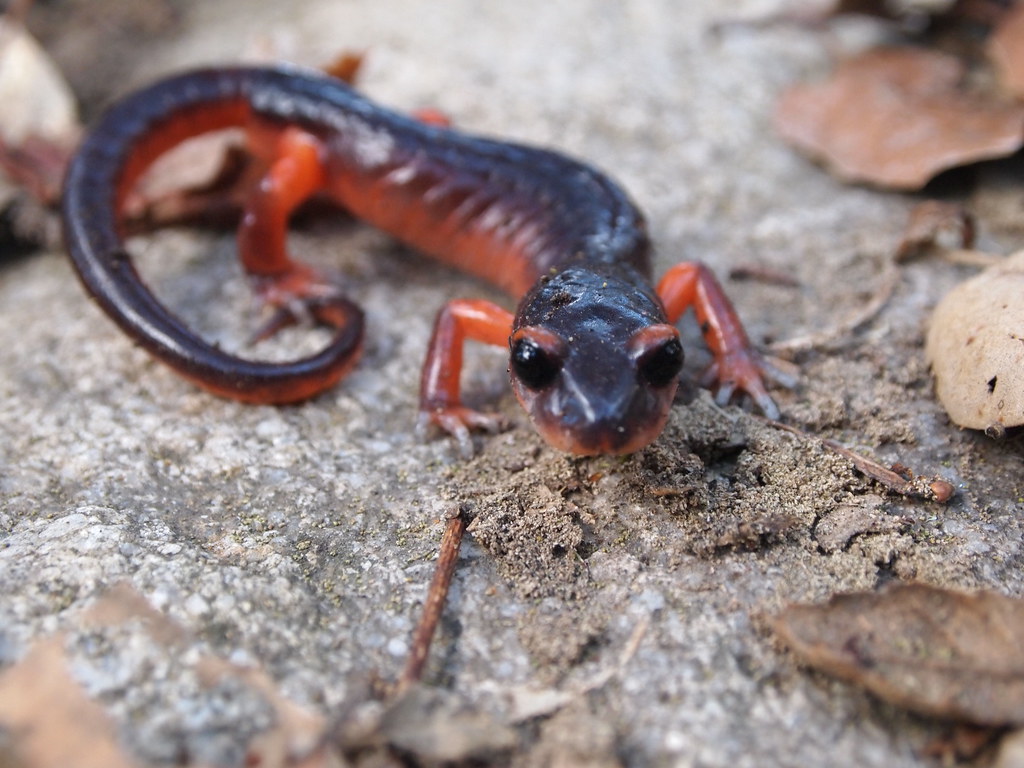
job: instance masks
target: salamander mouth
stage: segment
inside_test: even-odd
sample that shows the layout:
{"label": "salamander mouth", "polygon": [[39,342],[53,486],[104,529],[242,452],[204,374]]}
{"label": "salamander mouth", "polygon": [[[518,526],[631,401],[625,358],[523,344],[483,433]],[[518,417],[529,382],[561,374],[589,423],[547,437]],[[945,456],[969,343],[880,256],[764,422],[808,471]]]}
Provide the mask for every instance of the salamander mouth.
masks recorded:
{"label": "salamander mouth", "polygon": [[534,423],[537,430],[546,441],[555,448],[566,453],[582,456],[605,455],[625,455],[637,452],[652,443],[662,432],[668,417],[667,409],[662,416],[642,428],[591,426],[581,430],[571,430],[554,418],[550,420],[535,418]]}

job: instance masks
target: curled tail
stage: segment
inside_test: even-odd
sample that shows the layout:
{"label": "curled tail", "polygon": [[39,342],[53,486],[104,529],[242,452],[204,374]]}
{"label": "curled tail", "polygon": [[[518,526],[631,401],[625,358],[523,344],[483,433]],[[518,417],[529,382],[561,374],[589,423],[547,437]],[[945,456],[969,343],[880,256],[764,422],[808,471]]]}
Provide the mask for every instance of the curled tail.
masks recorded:
{"label": "curled tail", "polygon": [[[273,100],[275,92],[298,82],[325,81],[320,77],[288,71],[237,68],[201,70],[164,80],[119,102],[103,116],[72,159],[65,181],[62,210],[65,245],[81,280],[92,297],[123,330],[149,352],[203,388],[230,398],[258,403],[285,403],[306,399],[333,385],[347,373],[360,354],[364,315],[356,305],[344,299],[335,300],[336,334],[326,348],[317,354],[286,363],[259,362],[232,355],[198,337],[154,296],[135,268],[127,250],[119,218],[124,199],[140,175],[160,154],[191,137],[214,130],[245,125],[252,115],[253,100]],[[339,83],[330,87],[345,90]]]}

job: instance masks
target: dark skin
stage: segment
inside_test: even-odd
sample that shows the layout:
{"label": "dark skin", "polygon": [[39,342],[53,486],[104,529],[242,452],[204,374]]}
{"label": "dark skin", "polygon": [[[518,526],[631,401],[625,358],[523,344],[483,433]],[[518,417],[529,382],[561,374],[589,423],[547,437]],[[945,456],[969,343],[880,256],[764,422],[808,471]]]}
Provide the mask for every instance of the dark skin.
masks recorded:
{"label": "dark skin", "polygon": [[[359,218],[423,252],[494,283],[521,300],[515,313],[481,300],[453,300],[439,314],[421,378],[420,424],[438,426],[456,436],[464,452],[471,450],[470,429],[496,427],[497,418],[462,406],[459,381],[465,339],[509,347],[512,388],[540,433],[556,448],[575,454],[630,453],[652,442],[665,426],[684,357],[674,323],[693,306],[715,360],[710,373],[722,403],[743,392],[769,417],[778,413],[762,381],[769,368],[753,350],[733,308],[710,272],[698,263],[677,264],[655,288],[651,281],[649,244],[642,215],[625,193],[600,171],[555,152],[468,136],[442,126],[400,116],[371,103],[335,79],[300,70],[228,68],[193,72],[163,81],[116,104],[87,138],[68,171],[63,206],[66,244],[84,285],[106,312],[139,344],[197,384],[221,395],[252,402],[283,403],[305,400],[334,385],[355,364],[363,339],[363,313],[328,279],[287,255],[285,241],[290,214],[313,194],[325,195]],[[334,340],[315,356],[283,364],[248,361],[202,341],[156,300],[135,271],[123,241],[122,210],[138,178],[157,157],[190,136],[228,126],[241,126],[262,169],[260,181],[248,195],[238,233],[240,257],[258,295],[273,311],[262,336],[307,317],[336,329]]]}

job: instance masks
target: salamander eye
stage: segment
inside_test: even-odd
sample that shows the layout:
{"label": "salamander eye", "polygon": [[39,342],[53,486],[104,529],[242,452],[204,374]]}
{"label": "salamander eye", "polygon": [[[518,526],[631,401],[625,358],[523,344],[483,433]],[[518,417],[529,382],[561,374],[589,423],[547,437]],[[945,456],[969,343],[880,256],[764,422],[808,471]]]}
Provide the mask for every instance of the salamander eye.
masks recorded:
{"label": "salamander eye", "polygon": [[516,377],[523,385],[532,390],[541,390],[553,383],[562,366],[562,361],[547,351],[536,342],[526,337],[522,337],[514,341],[511,352],[511,366]]}
{"label": "salamander eye", "polygon": [[656,388],[665,387],[677,378],[682,368],[684,357],[683,348],[678,338],[670,338],[644,351],[637,361],[637,368],[640,378]]}

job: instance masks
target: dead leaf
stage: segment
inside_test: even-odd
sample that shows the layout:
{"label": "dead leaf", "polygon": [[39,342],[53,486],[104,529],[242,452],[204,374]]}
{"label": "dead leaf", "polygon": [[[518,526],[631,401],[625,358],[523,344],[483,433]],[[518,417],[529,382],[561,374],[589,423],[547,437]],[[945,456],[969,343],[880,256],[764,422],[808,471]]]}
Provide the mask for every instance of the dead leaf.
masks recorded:
{"label": "dead leaf", "polygon": [[982,754],[991,749],[999,737],[1001,730],[960,723],[938,734],[923,745],[920,749],[921,756],[935,761],[938,765],[949,766],[980,758]]}
{"label": "dead leaf", "polygon": [[237,221],[251,192],[265,172],[264,166],[240,146],[237,132],[229,130],[196,137],[174,148],[156,160],[144,174],[124,205],[123,214],[127,231],[131,233],[143,232],[168,226],[208,224],[218,226],[233,224]]}
{"label": "dead leaf", "polygon": [[17,106],[0,111],[0,137],[10,145],[20,145],[30,136],[60,144],[76,143],[80,132],[74,97],[59,70],[38,44],[20,25],[0,18],[0,103]]}
{"label": "dead leaf", "polygon": [[926,355],[935,377],[937,395],[953,422],[963,427],[984,430],[993,436],[1001,436],[1006,428],[1024,424],[1024,384],[1019,373],[1024,367],[1024,311],[1019,300],[1024,287],[1024,252],[1019,252],[958,286],[941,301],[934,311],[926,340]]}
{"label": "dead leaf", "polygon": [[993,768],[1022,768],[1024,765],[1024,730],[1019,730],[1009,734],[1002,740],[994,763]]}
{"label": "dead leaf", "polygon": [[12,735],[12,749],[20,762],[15,764],[28,768],[131,768],[138,765],[123,753],[118,742],[115,725],[100,705],[88,697],[70,673],[61,634],[36,644],[23,659],[0,674],[0,728]]}
{"label": "dead leaf", "polygon": [[819,605],[792,605],[774,620],[774,629],[801,660],[825,672],[858,684],[886,701],[926,715],[992,726],[1024,724],[1024,601],[989,592],[961,593],[921,584],[899,585],[879,593],[853,593],[834,596],[828,603]]}
{"label": "dead leaf", "polygon": [[987,53],[994,66],[1001,85],[1019,99],[1024,99],[1024,5],[1019,4],[1009,9],[988,41]]}
{"label": "dead leaf", "polygon": [[[12,735],[11,751],[17,757],[19,768],[93,768],[132,768],[140,764],[126,754],[115,725],[103,707],[90,697],[70,672],[63,634],[38,642],[23,660],[0,675],[0,731]],[[337,765],[334,755],[320,747],[328,724],[324,718],[289,701],[260,668],[238,665],[210,655],[196,657],[195,666],[200,683],[212,689],[231,678],[256,691],[274,708],[273,726],[251,738],[246,756],[248,764],[267,766],[303,766],[321,768]],[[182,656],[191,642],[187,632],[169,617],[153,608],[144,597],[128,586],[116,586],[80,615],[80,626],[95,629],[136,625],[170,656]]]}
{"label": "dead leaf", "polygon": [[975,228],[973,218],[961,203],[932,200],[925,200],[912,209],[896,252],[896,261],[904,261],[933,250],[951,251],[973,247]]}
{"label": "dead leaf", "polygon": [[227,678],[238,678],[248,686],[260,692],[275,710],[275,725],[254,738],[248,754],[251,759],[258,758],[263,766],[287,765],[289,760],[296,755],[308,755],[314,753],[323,736],[326,724],[323,717],[300,706],[284,696],[264,670],[257,667],[240,666],[218,657],[209,656],[198,660],[197,669],[200,680],[211,688],[215,687]]}
{"label": "dead leaf", "polygon": [[42,49],[20,24],[0,16],[0,103],[9,106],[0,112],[0,166],[15,182],[45,204],[54,204],[58,198],[60,186],[68,159],[81,134],[81,128],[73,95],[59,70]]}
{"label": "dead leaf", "polygon": [[405,753],[412,755],[422,762],[431,763],[476,760],[509,750],[517,743],[516,733],[479,708],[474,707],[453,692],[415,685],[385,709],[380,722],[380,735],[388,743]]}
{"label": "dead leaf", "polygon": [[919,189],[940,171],[968,163],[1013,154],[1024,142],[1024,106],[991,102],[965,92],[960,87],[965,71],[958,59],[944,54],[913,48],[877,48],[843,62],[826,83],[795,86],[783,94],[774,118],[779,134],[801,151],[825,164],[832,173],[844,180],[907,190]]}

